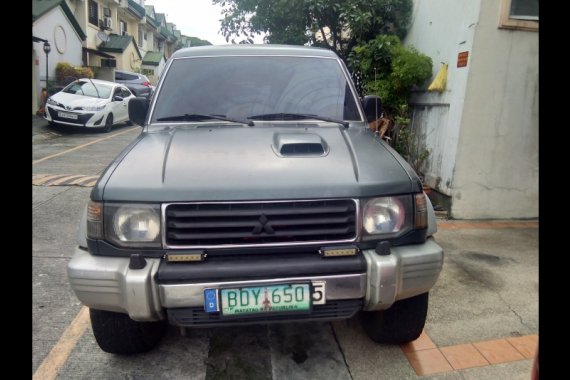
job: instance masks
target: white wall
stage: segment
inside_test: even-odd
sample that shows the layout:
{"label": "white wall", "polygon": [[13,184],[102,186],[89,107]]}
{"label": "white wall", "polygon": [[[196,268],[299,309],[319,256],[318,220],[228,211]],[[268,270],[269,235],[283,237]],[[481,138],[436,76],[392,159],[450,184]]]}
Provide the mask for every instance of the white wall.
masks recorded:
{"label": "white wall", "polygon": [[152,76],[148,76],[152,84],[156,86],[157,83],[163,70],[165,65],[165,61],[163,57],[160,61],[158,66],[146,65],[142,65],[140,68],[153,70],[154,74]]}
{"label": "white wall", "polygon": [[[33,25],[33,35],[47,40],[51,46],[51,51],[48,57],[48,73],[50,80],[55,79],[55,68],[58,62],[67,62],[73,65],[82,66],[82,41],[59,6],[51,10],[36,21]],[[43,50],[43,43],[33,43],[39,63],[39,78],[43,86],[45,86],[46,68],[46,55]]]}
{"label": "white wall", "polygon": [[[415,0],[412,26],[405,43],[416,46],[420,51],[432,57],[435,77],[441,61],[449,63],[447,90],[442,93],[415,93],[410,100],[415,104],[413,122],[431,153],[428,166],[424,171],[428,185],[452,197],[451,216],[458,218],[532,218],[538,216],[538,32],[498,29],[500,0]],[[457,54],[463,51],[469,51],[468,67],[457,68]]]}
{"label": "white wall", "polygon": [[413,117],[413,128],[419,128],[419,133],[424,136],[426,146],[431,152],[428,164],[424,171],[426,183],[445,194],[451,195],[455,161],[458,147],[458,139],[464,105],[464,97],[468,74],[470,67],[456,68],[458,52],[471,51],[479,14],[480,0],[415,0],[411,27],[405,40],[405,44],[414,46],[421,52],[431,57],[433,62],[433,79],[441,66],[441,61],[449,64],[446,90],[442,93],[431,93],[423,92],[414,94],[410,100],[412,104],[416,104]]}
{"label": "white wall", "polygon": [[538,32],[498,29],[499,0],[482,0],[480,20],[475,37],[461,130],[452,193],[452,216],[459,218],[529,218],[538,217]]}

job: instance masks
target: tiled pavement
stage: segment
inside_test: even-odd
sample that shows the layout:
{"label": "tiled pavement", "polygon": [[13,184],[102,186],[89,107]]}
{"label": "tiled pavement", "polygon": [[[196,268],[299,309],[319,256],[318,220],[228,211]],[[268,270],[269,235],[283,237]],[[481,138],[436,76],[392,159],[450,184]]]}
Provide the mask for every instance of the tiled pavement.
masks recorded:
{"label": "tiled pavement", "polygon": [[402,351],[417,374],[422,376],[491,365],[533,358],[538,344],[538,335],[530,335],[477,342],[441,347],[437,347],[432,341],[428,334],[424,331],[417,340],[401,346]]}

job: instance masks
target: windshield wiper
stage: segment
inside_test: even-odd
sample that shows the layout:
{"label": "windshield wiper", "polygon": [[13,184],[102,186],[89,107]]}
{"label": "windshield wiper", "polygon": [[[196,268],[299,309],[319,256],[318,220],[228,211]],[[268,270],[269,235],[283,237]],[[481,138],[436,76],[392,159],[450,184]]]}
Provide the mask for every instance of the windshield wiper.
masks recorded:
{"label": "windshield wiper", "polygon": [[169,116],[166,117],[158,118],[157,121],[196,121],[212,119],[219,120],[244,124],[248,126],[254,126],[253,121],[245,121],[229,118],[224,116],[209,114],[185,114],[181,115]]}
{"label": "windshield wiper", "polygon": [[349,123],[345,121],[327,117],[310,114],[298,113],[270,113],[266,114],[255,115],[248,117],[248,119],[269,120],[297,120],[312,119],[340,124],[348,129]]}

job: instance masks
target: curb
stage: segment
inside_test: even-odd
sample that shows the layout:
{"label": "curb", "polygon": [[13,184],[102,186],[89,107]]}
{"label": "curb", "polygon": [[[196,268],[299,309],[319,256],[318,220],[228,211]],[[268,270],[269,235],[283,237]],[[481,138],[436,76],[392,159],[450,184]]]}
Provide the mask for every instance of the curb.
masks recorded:
{"label": "curb", "polygon": [[539,220],[498,220],[466,221],[462,220],[458,221],[444,220],[438,220],[437,225],[438,229],[447,229],[451,230],[458,229],[494,229],[517,228],[539,228]]}

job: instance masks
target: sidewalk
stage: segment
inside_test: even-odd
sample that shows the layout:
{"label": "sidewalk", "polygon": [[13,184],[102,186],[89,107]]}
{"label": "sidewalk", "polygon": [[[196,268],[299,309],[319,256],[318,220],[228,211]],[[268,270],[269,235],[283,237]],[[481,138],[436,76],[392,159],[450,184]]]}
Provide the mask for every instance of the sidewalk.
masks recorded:
{"label": "sidewalk", "polygon": [[538,316],[538,220],[439,220],[435,238],[444,250],[444,265],[439,279],[430,293],[428,316],[424,332],[417,341],[401,347],[401,352],[394,351],[393,347],[375,344],[367,339],[358,324],[349,325],[345,322],[337,322],[333,324],[351,373],[354,379],[382,378],[393,379],[409,379],[428,378],[432,380],[464,379],[469,380],[498,379],[529,379],[535,351],[537,346],[539,321]]}

